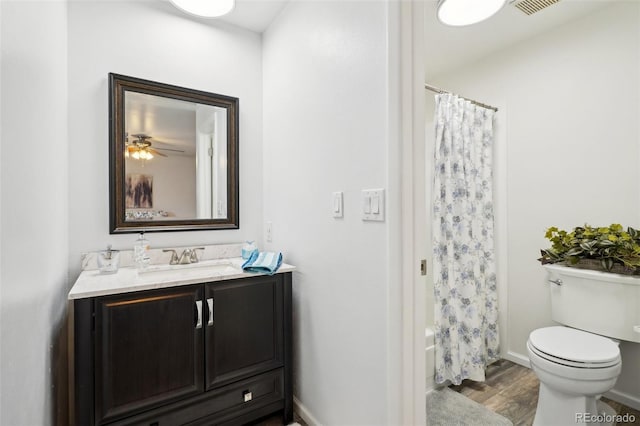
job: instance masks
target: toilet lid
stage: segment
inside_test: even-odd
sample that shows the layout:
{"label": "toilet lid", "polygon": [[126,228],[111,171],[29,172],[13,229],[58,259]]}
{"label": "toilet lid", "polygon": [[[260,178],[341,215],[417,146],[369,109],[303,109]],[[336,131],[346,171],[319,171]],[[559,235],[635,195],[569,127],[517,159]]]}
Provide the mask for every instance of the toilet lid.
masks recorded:
{"label": "toilet lid", "polygon": [[566,327],[560,326],[555,326],[534,330],[530,335],[529,340],[534,347],[540,351],[557,358],[583,363],[592,364],[610,363],[617,360],[620,356],[619,347],[611,340],[605,337]]}

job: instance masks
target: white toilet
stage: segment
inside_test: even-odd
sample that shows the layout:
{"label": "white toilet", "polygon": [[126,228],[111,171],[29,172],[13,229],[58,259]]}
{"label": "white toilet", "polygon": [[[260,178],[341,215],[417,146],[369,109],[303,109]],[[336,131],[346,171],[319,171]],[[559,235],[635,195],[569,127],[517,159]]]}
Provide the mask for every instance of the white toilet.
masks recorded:
{"label": "white toilet", "polygon": [[611,338],[640,342],[639,322],[640,278],[616,275],[555,265],[546,265],[550,285],[553,320],[566,326],[555,326],[538,329],[531,332],[527,345],[531,366],[540,381],[540,390],[534,425],[547,426],[551,425],[608,424],[606,419],[616,413],[608,405],[598,401],[599,396],[612,389],[615,384],[622,367],[618,341]]}
{"label": "white toilet", "polygon": [[604,337],[567,327],[555,326],[535,330],[530,334],[527,346],[531,366],[540,381],[540,391],[534,425],[569,425],[579,423],[584,423],[585,417],[578,414],[589,414],[595,416],[607,409],[603,404],[598,404],[596,397],[612,389],[621,370],[621,360],[618,345],[613,341]]}

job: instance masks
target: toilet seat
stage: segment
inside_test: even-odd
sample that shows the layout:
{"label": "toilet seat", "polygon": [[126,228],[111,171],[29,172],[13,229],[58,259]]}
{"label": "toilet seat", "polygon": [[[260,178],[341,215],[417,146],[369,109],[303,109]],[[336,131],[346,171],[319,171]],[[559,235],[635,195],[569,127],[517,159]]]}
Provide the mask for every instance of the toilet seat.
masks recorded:
{"label": "toilet seat", "polygon": [[614,366],[620,363],[620,358],[609,362],[595,363],[586,363],[569,360],[551,355],[539,350],[539,349],[532,345],[530,341],[528,343],[528,347],[533,353],[541,358],[558,365],[574,368],[587,369],[607,368],[608,367]]}
{"label": "toilet seat", "polygon": [[605,368],[617,365],[621,362],[619,347],[611,340],[605,337],[566,327],[556,326],[534,330],[530,335],[528,343],[531,351],[540,357],[557,364],[575,368]]}

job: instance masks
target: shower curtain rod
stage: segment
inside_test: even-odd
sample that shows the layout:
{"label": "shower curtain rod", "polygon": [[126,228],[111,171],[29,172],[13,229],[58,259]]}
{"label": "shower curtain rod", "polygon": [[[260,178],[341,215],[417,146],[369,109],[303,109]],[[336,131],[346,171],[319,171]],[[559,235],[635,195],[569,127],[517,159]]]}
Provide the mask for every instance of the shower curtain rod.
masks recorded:
{"label": "shower curtain rod", "polygon": [[[498,111],[498,108],[467,98],[463,97],[463,99],[465,99],[474,104],[485,108],[490,109],[496,112]],[[435,87],[425,83],[425,87],[426,89],[440,94],[447,93],[451,93],[451,92]]]}

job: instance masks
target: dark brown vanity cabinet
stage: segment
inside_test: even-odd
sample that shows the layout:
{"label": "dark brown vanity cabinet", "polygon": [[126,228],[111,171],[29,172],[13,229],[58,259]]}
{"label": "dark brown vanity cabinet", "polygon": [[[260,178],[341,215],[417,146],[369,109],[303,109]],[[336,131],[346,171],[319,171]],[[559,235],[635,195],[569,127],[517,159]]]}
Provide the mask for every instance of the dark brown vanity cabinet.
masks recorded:
{"label": "dark brown vanity cabinet", "polygon": [[188,425],[241,424],[281,411],[285,424],[292,421],[291,340],[291,272],[269,276],[262,276],[81,299],[74,301],[74,416],[76,425]]}

